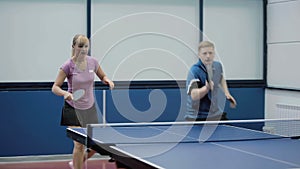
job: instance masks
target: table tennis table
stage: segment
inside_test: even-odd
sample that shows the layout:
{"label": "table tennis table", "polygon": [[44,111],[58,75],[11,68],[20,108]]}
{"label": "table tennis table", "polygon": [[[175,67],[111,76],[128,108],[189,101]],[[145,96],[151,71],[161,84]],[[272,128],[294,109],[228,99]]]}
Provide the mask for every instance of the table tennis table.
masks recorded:
{"label": "table tennis table", "polygon": [[156,168],[177,169],[191,168],[216,169],[300,169],[300,142],[299,138],[293,138],[271,134],[250,129],[223,124],[215,125],[211,124],[203,125],[194,124],[192,125],[159,125],[123,126],[103,127],[72,128],[67,128],[67,136],[92,148],[101,154],[109,155],[119,164],[125,165],[126,167],[136,169]]}

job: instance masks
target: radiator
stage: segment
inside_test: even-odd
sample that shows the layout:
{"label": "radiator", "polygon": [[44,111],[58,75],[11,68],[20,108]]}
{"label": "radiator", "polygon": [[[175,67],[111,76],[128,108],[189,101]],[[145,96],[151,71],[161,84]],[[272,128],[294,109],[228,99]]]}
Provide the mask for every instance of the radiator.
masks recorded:
{"label": "radiator", "polygon": [[265,125],[262,130],[271,134],[276,134],[289,137],[294,136],[299,136],[300,134],[300,105],[292,105],[280,103],[278,103],[274,106],[276,106],[274,114],[274,118],[277,119],[296,119],[294,120],[282,120],[270,121],[265,122]]}

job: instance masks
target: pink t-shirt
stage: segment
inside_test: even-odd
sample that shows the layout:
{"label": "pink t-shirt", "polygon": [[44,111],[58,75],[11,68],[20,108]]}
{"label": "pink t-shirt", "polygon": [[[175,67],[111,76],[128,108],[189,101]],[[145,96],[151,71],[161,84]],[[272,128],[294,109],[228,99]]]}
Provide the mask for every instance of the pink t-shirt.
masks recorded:
{"label": "pink t-shirt", "polygon": [[83,109],[81,110],[87,109],[93,106],[94,102],[94,90],[93,92],[94,86],[94,81],[95,73],[99,67],[99,63],[98,62],[95,58],[88,56],[87,57],[87,67],[85,70],[81,70],[77,68],[75,64],[71,58],[64,63],[61,67],[61,69],[65,72],[67,76],[68,88],[68,92],[72,93],[80,89],[84,89],[85,93],[84,94],[81,98],[76,101],[67,101],[71,106],[78,109]]}

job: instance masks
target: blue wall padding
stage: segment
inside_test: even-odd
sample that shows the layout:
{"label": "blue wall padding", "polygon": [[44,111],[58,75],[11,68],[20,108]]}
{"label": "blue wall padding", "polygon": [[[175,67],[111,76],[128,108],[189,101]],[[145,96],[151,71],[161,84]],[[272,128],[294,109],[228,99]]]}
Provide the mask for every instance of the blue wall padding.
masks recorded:
{"label": "blue wall padding", "polygon": [[[60,126],[61,108],[63,104],[63,98],[56,96],[50,91],[0,91],[1,116],[0,120],[1,128],[0,151],[0,156],[42,155],[61,154],[71,154],[73,145],[72,140],[67,137],[65,127]],[[179,121],[183,120],[186,103],[186,98],[185,89],[135,89],[129,90],[120,89],[106,92],[106,116],[108,122],[126,122],[149,121]],[[230,109],[227,102],[225,110],[228,114],[229,118],[234,119],[252,119],[264,117],[264,88],[231,88],[231,92],[238,102],[238,108]],[[95,91],[99,112],[100,120],[103,107],[102,90]]]}

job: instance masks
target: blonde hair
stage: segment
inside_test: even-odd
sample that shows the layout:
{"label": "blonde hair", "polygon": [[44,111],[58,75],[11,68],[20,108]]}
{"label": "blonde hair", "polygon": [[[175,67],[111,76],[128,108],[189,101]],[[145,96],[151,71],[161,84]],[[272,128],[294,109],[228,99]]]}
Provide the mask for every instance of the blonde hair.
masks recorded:
{"label": "blonde hair", "polygon": [[215,48],[215,46],[212,42],[208,41],[203,41],[199,43],[198,48],[198,52],[203,48],[210,47]]}
{"label": "blonde hair", "polygon": [[81,34],[78,34],[73,37],[72,46],[72,54],[71,58],[74,54],[74,47],[77,43],[80,47],[80,45],[89,44],[89,40],[86,36]]}

